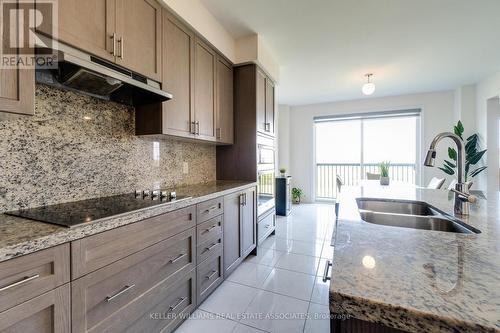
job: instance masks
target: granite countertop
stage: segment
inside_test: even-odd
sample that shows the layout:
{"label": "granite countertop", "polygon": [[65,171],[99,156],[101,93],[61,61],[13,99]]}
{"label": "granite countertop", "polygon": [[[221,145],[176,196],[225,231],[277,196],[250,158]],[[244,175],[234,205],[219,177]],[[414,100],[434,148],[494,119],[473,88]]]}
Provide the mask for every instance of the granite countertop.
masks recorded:
{"label": "granite countertop", "polygon": [[0,262],[81,238],[139,221],[208,200],[251,186],[255,186],[256,182],[240,181],[217,181],[210,183],[185,186],[175,188],[177,194],[192,197],[181,201],[159,205],[145,209],[99,220],[90,224],[69,228],[12,216],[0,213]]}
{"label": "granite countertop", "polygon": [[378,225],[361,221],[355,199],[360,197],[371,198],[402,199],[423,201],[453,216],[453,195],[447,191],[400,187],[369,186],[343,189],[340,201],[339,217],[332,241],[334,253],[330,290],[330,310],[334,313],[354,316],[358,319],[378,323],[411,332],[500,332],[500,197],[498,192],[487,195],[488,199],[481,199],[471,206],[470,216],[458,219],[480,230],[481,234],[462,234]]}

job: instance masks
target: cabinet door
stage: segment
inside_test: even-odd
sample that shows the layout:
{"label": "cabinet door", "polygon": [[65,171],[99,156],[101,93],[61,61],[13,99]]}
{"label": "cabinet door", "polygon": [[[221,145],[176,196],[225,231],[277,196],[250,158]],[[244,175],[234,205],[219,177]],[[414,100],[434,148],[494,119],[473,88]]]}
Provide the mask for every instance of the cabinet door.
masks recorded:
{"label": "cabinet door", "polygon": [[274,124],[275,108],[274,87],[274,83],[268,78],[266,78],[266,96],[265,119],[266,119],[265,128],[267,133],[274,134]]}
{"label": "cabinet door", "polygon": [[216,131],[217,141],[221,143],[232,144],[233,142],[233,72],[232,65],[220,57],[217,58],[217,79],[216,77],[217,84],[217,113],[216,111],[217,120]]}
{"label": "cabinet door", "polygon": [[[75,47],[110,61],[114,61],[113,45],[117,41],[112,39],[115,31],[115,18],[116,0],[58,0],[58,28],[58,39]],[[42,23],[38,30],[43,33],[51,35],[51,28]]]}
{"label": "cabinet door", "polygon": [[215,141],[215,77],[216,55],[215,51],[202,41],[196,38],[195,45],[195,58],[194,67],[195,71],[194,98],[194,104],[196,128],[196,134],[198,138],[211,141]]}
{"label": "cabinet door", "polygon": [[241,250],[243,258],[247,256],[256,246],[256,188],[250,188],[243,193],[243,204],[241,210],[241,219],[242,240],[241,244],[242,248]]}
{"label": "cabinet door", "polygon": [[47,333],[70,333],[70,290],[69,283],[32,299],[10,309],[0,313],[0,332]]}
{"label": "cabinet door", "polygon": [[162,9],[160,4],[154,0],[119,0],[116,4],[117,36],[117,63],[129,69],[152,79],[159,81],[161,80],[161,13]]}
{"label": "cabinet door", "polygon": [[224,199],[224,213],[223,236],[223,250],[224,274],[230,274],[237,266],[241,261],[241,238],[240,219],[241,205],[243,202],[243,196],[239,191],[225,196]]}
{"label": "cabinet door", "polygon": [[[0,112],[6,112],[19,114],[34,115],[35,90],[35,73],[33,69],[23,69],[17,68],[0,69]],[[0,45],[8,45],[9,41],[9,34],[5,33],[0,38],[2,38]]]}
{"label": "cabinet door", "polygon": [[257,130],[260,132],[266,132],[266,77],[264,73],[257,68],[256,79],[256,97],[257,101],[256,102],[257,108],[256,113],[257,111]]}
{"label": "cabinet door", "polygon": [[163,10],[163,41],[162,45],[163,49],[162,60],[162,85],[163,89],[173,94],[173,99],[163,103],[163,134],[168,134],[185,137],[192,137],[194,130],[192,124],[194,120],[194,72],[193,68],[194,58],[194,33],[165,10]]}

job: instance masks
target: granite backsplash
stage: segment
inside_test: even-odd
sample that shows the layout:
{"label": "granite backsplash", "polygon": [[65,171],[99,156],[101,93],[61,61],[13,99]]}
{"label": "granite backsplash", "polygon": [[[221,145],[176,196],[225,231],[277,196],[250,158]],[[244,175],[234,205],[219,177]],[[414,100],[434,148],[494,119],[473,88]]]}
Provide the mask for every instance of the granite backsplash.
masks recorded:
{"label": "granite backsplash", "polygon": [[[215,147],[209,144],[188,142],[172,138],[160,138],[138,137],[134,135],[134,109],[116,103],[104,101],[70,91],[62,90],[42,85],[37,85],[36,92],[35,115],[0,121],[0,212],[17,209],[132,192],[136,189],[145,189],[155,187],[169,187],[214,181],[216,177],[215,164]],[[183,162],[188,162],[188,174],[183,174]]]}

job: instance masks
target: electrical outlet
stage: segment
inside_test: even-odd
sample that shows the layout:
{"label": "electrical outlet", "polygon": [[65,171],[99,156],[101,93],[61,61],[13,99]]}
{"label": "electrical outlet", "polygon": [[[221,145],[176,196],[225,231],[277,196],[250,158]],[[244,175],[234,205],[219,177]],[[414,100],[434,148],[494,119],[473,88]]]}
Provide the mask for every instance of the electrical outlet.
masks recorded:
{"label": "electrical outlet", "polygon": [[188,164],[187,162],[183,162],[183,174],[188,174],[189,170]]}

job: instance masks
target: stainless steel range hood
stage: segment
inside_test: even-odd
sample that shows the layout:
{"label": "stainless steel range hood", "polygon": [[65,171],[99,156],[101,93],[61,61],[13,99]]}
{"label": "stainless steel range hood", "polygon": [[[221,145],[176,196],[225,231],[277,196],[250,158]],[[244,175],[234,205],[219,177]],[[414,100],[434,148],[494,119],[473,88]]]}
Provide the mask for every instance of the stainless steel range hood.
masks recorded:
{"label": "stainless steel range hood", "polygon": [[[37,82],[77,91],[99,98],[135,106],[162,102],[172,98],[171,94],[161,89],[161,84],[129,70],[117,65],[88,54],[63,43],[59,42],[57,49],[57,58],[58,64],[57,69],[50,69],[38,68],[36,72]],[[44,42],[45,36],[40,36],[41,41]]]}

